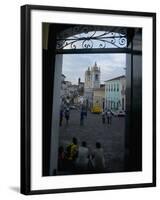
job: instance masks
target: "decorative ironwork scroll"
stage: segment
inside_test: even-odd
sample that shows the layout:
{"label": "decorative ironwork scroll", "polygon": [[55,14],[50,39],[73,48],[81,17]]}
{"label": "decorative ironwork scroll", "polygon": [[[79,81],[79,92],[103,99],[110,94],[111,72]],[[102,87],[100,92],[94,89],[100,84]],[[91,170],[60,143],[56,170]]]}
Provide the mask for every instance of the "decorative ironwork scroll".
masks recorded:
{"label": "decorative ironwork scroll", "polygon": [[106,48],[123,48],[127,47],[127,32],[125,28],[111,27],[88,26],[87,26],[76,26],[69,28],[64,31],[60,32],[58,36],[57,37],[57,50],[66,49],[86,49],[101,48],[99,49]]}

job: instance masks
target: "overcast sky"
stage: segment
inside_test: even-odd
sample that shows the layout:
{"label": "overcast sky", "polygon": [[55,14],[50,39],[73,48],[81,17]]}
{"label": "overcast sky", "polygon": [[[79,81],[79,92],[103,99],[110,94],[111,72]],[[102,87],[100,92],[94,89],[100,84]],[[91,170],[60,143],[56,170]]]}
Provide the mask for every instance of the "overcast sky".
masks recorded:
{"label": "overcast sky", "polygon": [[125,54],[69,54],[67,55],[63,55],[63,62],[62,73],[66,76],[66,80],[72,82],[72,84],[77,84],[78,82],[78,78],[80,77],[82,82],[83,80],[84,82],[84,76],[85,72],[88,68],[89,67],[93,66],[96,61],[99,68],[100,66],[101,72],[101,83],[105,83],[103,82],[105,81],[118,76],[123,75],[125,74],[125,70],[124,68],[126,67],[125,58]]}

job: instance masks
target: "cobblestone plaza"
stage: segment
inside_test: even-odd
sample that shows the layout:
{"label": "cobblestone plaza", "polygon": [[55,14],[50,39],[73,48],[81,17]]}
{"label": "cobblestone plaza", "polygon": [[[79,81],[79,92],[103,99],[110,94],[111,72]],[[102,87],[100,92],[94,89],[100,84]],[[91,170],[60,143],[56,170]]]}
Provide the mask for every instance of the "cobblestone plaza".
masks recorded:
{"label": "cobblestone plaza", "polygon": [[94,150],[96,142],[100,142],[104,151],[105,163],[106,167],[105,171],[108,172],[119,172],[124,171],[124,156],[125,150],[124,146],[125,122],[125,117],[112,117],[112,121],[111,125],[108,126],[107,121],[104,125],[102,122],[102,118],[101,114],[95,114],[88,112],[87,116],[84,120],[84,125],[80,125],[80,112],[77,110],[71,110],[70,113],[70,119],[68,125],[66,123],[64,118],[63,121],[61,128],[60,126],[59,139],[59,146],[61,146],[65,147],[70,143],[71,143],[73,137],[76,137],[78,140],[78,144],[81,144],[82,141],[86,141],[88,147],[91,153]]}

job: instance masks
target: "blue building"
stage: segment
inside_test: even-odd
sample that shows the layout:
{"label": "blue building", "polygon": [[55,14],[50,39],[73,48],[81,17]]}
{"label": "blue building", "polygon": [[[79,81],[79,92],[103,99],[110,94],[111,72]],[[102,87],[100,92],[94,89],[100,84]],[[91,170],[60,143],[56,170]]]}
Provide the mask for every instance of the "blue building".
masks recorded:
{"label": "blue building", "polygon": [[105,106],[107,109],[116,110],[121,110],[125,111],[126,107],[126,94],[125,96],[126,90],[126,78],[123,74],[122,76],[116,77],[112,79],[105,81]]}

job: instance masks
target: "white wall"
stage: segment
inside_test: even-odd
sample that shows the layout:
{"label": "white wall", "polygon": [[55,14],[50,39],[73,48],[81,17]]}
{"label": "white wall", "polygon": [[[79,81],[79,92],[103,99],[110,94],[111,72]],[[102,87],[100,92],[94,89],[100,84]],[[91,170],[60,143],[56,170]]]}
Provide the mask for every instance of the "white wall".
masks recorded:
{"label": "white wall", "polygon": [[[160,123],[158,124],[157,137],[157,150],[158,154],[157,159],[158,166],[157,167],[158,171],[157,180],[157,187],[153,188],[120,190],[75,193],[34,196],[28,197],[22,195],[17,192],[19,185],[20,175],[19,177],[20,165],[20,89],[20,18],[20,5],[27,4],[41,4],[61,6],[86,7],[94,8],[128,10],[158,12],[159,9],[158,0],[146,1],[148,2],[136,0],[132,1],[124,0],[119,1],[103,0],[96,1],[90,0],[77,0],[79,1],[71,0],[44,0],[46,1],[38,0],[27,1],[21,0],[21,1],[6,0],[1,2],[0,11],[1,28],[0,33],[0,100],[0,157],[0,199],[4,200],[6,199],[10,200],[30,199],[46,199],[44,200],[53,199],[59,200],[92,199],[98,199],[99,197],[103,200],[110,199],[121,200],[119,199],[128,200],[143,199],[147,200],[154,199],[154,200],[159,199],[160,193],[160,154],[159,156],[160,148],[160,138],[159,134],[160,130]],[[157,106],[158,122],[160,119],[160,93],[158,93]],[[157,85],[160,85],[160,77],[157,78]],[[160,64],[160,57],[157,57],[158,61],[157,66]],[[157,67],[157,75],[160,76],[160,71]],[[160,27],[159,25],[157,35],[160,35]],[[160,55],[160,49],[158,48],[157,55]],[[157,17],[159,22],[160,17],[159,13]],[[156,44],[160,43],[159,37]]]}

